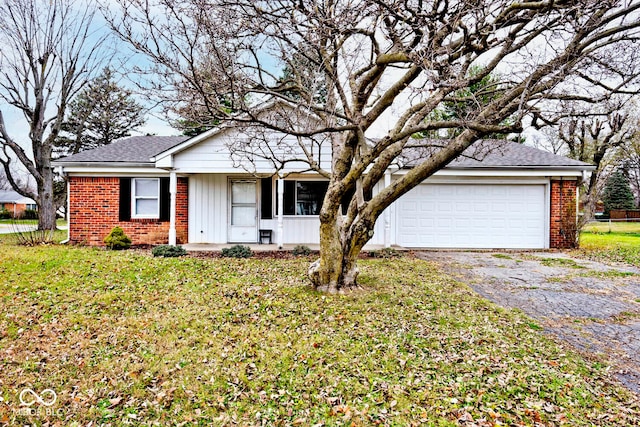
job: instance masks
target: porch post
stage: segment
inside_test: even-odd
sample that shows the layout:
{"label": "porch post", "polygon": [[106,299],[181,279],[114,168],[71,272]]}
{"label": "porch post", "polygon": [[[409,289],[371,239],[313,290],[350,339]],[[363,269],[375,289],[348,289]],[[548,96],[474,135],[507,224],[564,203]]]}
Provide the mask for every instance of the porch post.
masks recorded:
{"label": "porch post", "polygon": [[284,191],[284,181],[280,176],[277,180],[277,205],[278,209],[277,226],[277,244],[279,249],[282,249],[284,240],[283,235],[283,225]]}
{"label": "porch post", "polygon": [[175,171],[170,171],[170,181],[169,185],[170,195],[170,221],[168,241],[169,245],[176,245],[177,238],[176,233],[176,204],[177,182],[177,176]]}
{"label": "porch post", "polygon": [[[391,248],[391,205],[385,209],[384,214],[384,248]],[[388,171],[384,176],[384,188],[387,188],[391,183],[391,175]]]}

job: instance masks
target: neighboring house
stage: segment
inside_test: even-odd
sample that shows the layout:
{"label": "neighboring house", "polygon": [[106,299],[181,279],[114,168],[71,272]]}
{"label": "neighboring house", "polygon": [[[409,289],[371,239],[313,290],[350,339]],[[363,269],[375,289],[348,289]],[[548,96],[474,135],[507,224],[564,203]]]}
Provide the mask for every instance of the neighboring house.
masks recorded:
{"label": "neighboring house", "polygon": [[[277,244],[316,244],[319,240],[318,212],[328,181],[314,173],[290,174],[281,179],[275,172],[273,164],[258,157],[241,159],[235,148],[247,137],[232,127],[208,131],[192,138],[147,136],[134,137],[58,160],[54,164],[68,177],[69,211],[69,234],[71,242],[100,245],[113,226],[120,226],[138,244],[258,243],[261,236],[260,230],[270,230]],[[573,246],[571,234],[566,228],[575,225],[577,184],[592,167],[587,164],[512,142],[486,141],[483,155],[467,152],[475,158],[461,157],[402,197],[383,213],[375,227],[375,233],[369,244],[415,248],[559,248]],[[403,164],[389,171],[374,193],[404,174],[412,165],[410,149]],[[319,160],[325,166],[330,160],[325,151]],[[273,147],[282,147],[282,140],[276,138]]]}
{"label": "neighboring house", "polygon": [[36,210],[37,208],[35,201],[30,198],[25,197],[14,191],[4,191],[0,190],[0,212],[5,210],[9,212],[13,218],[20,218],[23,214],[25,210]]}

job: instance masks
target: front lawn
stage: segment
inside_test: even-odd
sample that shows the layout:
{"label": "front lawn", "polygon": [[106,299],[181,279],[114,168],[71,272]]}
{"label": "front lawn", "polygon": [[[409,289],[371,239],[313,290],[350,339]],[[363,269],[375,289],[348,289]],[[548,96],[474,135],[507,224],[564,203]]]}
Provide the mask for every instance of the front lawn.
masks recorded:
{"label": "front lawn", "polygon": [[630,222],[628,223],[611,223],[611,232],[608,232],[609,223],[591,223],[586,226],[580,237],[580,251],[587,257],[607,262],[620,262],[640,267],[640,222]]}
{"label": "front lawn", "polygon": [[[67,425],[71,422],[119,425],[418,425],[630,425],[640,419],[638,397],[611,382],[605,365],[588,361],[549,340],[538,325],[520,313],[499,308],[423,261],[410,258],[361,261],[363,289],[346,296],[321,295],[308,288],[305,273],[310,259],[156,259],[143,252],[112,252],[94,249],[55,246],[19,247],[0,242],[0,421],[10,424],[38,424]],[[19,393],[26,388],[55,391],[58,400],[49,408],[33,406],[34,414],[19,406]]]}

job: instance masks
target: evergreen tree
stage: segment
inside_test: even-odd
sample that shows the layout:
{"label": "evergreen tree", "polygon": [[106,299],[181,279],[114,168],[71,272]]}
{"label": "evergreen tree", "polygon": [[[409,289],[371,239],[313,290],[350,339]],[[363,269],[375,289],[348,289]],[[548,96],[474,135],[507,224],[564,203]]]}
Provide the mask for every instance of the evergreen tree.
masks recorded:
{"label": "evergreen tree", "polygon": [[617,171],[609,177],[606,184],[603,195],[604,208],[606,214],[615,209],[634,209],[634,198],[630,186],[629,181],[625,175],[620,171]]}
{"label": "evergreen tree", "polygon": [[[500,75],[493,73],[485,74],[485,69],[479,66],[470,67],[468,78],[478,78],[475,82],[464,88],[456,91],[451,94],[435,109],[426,118],[425,122],[444,123],[465,120],[493,101],[500,98],[503,92]],[[446,139],[451,139],[462,133],[463,129],[459,127],[453,127],[444,129],[440,128],[416,134],[417,138]],[[506,134],[494,133],[487,135],[487,139],[506,139]],[[506,126],[514,122],[510,117],[499,123]]]}
{"label": "evergreen tree", "polygon": [[129,136],[132,130],[144,124],[146,120],[143,113],[143,107],[132,99],[132,92],[119,86],[114,80],[113,70],[107,67],[100,75],[88,83],[86,87],[70,103],[68,116],[62,126],[60,137],[56,141],[56,153],[61,156],[74,154],[86,150],[109,144],[118,139]]}

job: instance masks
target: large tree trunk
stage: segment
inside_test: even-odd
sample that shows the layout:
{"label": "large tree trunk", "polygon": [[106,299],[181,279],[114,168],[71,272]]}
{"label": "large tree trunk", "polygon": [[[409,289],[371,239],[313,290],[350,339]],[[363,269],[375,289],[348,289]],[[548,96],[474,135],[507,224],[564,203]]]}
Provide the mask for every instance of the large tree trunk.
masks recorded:
{"label": "large tree trunk", "polygon": [[355,249],[349,238],[344,235],[338,223],[321,223],[320,230],[320,258],[310,265],[309,272],[309,276],[312,283],[316,290],[329,293],[339,293],[357,286],[357,278],[359,271],[357,265],[357,260],[360,249]]}
{"label": "large tree trunk", "polygon": [[366,221],[361,218],[349,227],[344,224],[340,209],[340,198],[334,194],[326,197],[320,216],[320,258],[310,265],[308,274],[311,281],[316,290],[329,293],[337,293],[346,291],[358,287],[357,280],[359,272],[357,265],[357,259],[363,247],[373,235],[373,226],[376,218]]}

